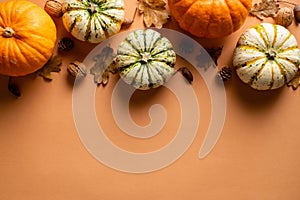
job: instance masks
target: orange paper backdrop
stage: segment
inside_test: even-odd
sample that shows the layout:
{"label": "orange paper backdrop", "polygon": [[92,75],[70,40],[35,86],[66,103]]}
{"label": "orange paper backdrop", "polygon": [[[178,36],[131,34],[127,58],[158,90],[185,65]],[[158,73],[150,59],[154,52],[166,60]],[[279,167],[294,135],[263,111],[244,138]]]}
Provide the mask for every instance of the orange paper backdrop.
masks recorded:
{"label": "orange paper backdrop", "polygon": [[[210,122],[211,113],[209,93],[201,76],[184,60],[178,59],[177,66],[188,66],[195,75],[192,86],[199,101],[201,118],[195,139],[188,150],[177,161],[165,168],[149,173],[134,174],[117,171],[102,164],[89,153],[80,140],[73,118],[72,107],[72,93],[73,85],[68,76],[67,65],[74,60],[82,60],[96,46],[75,40],[75,47],[69,52],[54,51],[63,57],[62,72],[53,74],[53,81],[48,82],[37,76],[31,75],[14,79],[21,89],[22,95],[19,99],[8,93],[7,86],[8,77],[0,76],[0,200],[32,200],[70,200],[113,200],[120,199],[167,200],[198,199],[213,200],[227,199],[236,200],[300,200],[300,137],[299,126],[300,90],[294,91],[286,86],[278,90],[262,92],[256,91],[244,84],[233,73],[233,78],[225,84],[227,110],[225,122],[220,139],[208,156],[203,159],[197,157]],[[97,117],[107,136],[115,145],[132,152],[146,152],[153,151],[162,147],[174,138],[180,122],[180,111],[178,102],[173,94],[165,88],[160,88],[158,93],[153,91],[137,92],[132,96],[130,107],[132,117],[138,125],[147,125],[149,121],[148,110],[151,105],[158,103],[165,107],[168,117],[165,125],[159,134],[149,139],[135,139],[124,134],[117,126],[111,113],[110,102],[112,91],[119,76],[113,75],[105,88],[98,86],[95,97]],[[235,45],[240,34],[250,26],[260,23],[258,19],[249,16],[241,29],[227,37],[215,40],[197,39],[204,47],[223,46],[223,52],[219,59],[219,68],[230,63]],[[137,4],[135,0],[125,0],[125,16],[130,18]],[[71,37],[65,30],[60,19],[54,19],[58,29],[58,38]],[[130,29],[143,27],[142,16],[138,14]],[[300,42],[300,28],[293,23],[289,29]],[[181,31],[172,18],[167,27]],[[45,0],[30,0],[40,6],[44,6]],[[264,21],[274,22],[270,17]]]}

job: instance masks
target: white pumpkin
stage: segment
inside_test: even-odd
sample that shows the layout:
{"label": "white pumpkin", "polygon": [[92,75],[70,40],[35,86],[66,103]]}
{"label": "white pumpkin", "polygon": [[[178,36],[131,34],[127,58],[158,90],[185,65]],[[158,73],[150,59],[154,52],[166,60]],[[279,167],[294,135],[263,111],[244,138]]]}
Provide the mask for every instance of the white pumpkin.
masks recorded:
{"label": "white pumpkin", "polygon": [[62,9],[63,13],[62,20],[65,28],[69,32],[76,38],[82,41],[87,41],[91,43],[99,43],[103,41],[108,37],[113,35],[119,32],[122,24],[124,20],[124,5],[123,0],[65,0],[62,5]]}
{"label": "white pumpkin", "polygon": [[253,88],[259,90],[266,90],[279,88],[292,79],[298,70],[300,62],[300,51],[295,38],[287,29],[282,26],[268,23],[262,23],[250,28],[243,33],[239,39],[233,55],[233,65],[236,69],[237,74],[242,81],[248,84]]}
{"label": "white pumpkin", "polygon": [[165,37],[164,37],[159,33],[151,29],[144,30],[136,30],[127,35],[125,39],[119,46],[116,59],[118,66],[121,78],[127,83],[133,86],[138,89],[145,90],[158,87],[166,83],[175,72],[174,67],[176,60],[176,54],[173,49],[171,42]]}

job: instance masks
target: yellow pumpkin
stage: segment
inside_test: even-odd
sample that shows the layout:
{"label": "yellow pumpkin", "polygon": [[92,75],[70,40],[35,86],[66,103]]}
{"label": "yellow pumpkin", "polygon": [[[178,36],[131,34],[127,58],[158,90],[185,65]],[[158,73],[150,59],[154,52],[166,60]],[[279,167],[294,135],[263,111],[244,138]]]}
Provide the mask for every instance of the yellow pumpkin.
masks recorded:
{"label": "yellow pumpkin", "polygon": [[282,26],[268,23],[261,23],[248,29],[240,36],[233,55],[233,64],[239,77],[243,82],[248,84],[253,88],[259,90],[269,90],[281,87],[290,81],[296,74],[299,68],[300,62],[300,51],[295,37],[290,31]]}
{"label": "yellow pumpkin", "polygon": [[189,32],[194,35],[199,37],[212,38],[216,38],[226,36],[232,33],[237,30],[242,26],[246,19],[252,6],[252,0],[168,0],[168,2],[172,15],[178,23],[181,28]]}
{"label": "yellow pumpkin", "polygon": [[56,26],[51,18],[44,10],[34,3],[24,0],[13,0],[0,3],[0,74],[11,76],[23,76],[34,72],[43,66],[49,59],[52,55],[56,40]]}

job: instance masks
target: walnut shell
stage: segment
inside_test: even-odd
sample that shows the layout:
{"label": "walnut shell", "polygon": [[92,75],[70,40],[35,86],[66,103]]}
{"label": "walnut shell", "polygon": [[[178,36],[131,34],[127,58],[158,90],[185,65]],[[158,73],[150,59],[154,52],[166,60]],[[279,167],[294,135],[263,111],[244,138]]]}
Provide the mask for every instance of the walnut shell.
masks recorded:
{"label": "walnut shell", "polygon": [[287,7],[284,7],[280,9],[277,14],[275,18],[275,23],[279,25],[281,25],[285,27],[287,27],[292,24],[293,20],[294,20],[294,16],[293,11],[291,8]]}
{"label": "walnut shell", "polygon": [[72,62],[68,65],[67,70],[71,76],[75,78],[77,77],[82,78],[86,76],[87,74],[86,70],[86,66],[82,63],[78,61],[74,61]]}
{"label": "walnut shell", "polygon": [[63,15],[62,10],[62,2],[59,0],[47,0],[45,4],[44,9],[50,16],[58,18],[62,16]]}

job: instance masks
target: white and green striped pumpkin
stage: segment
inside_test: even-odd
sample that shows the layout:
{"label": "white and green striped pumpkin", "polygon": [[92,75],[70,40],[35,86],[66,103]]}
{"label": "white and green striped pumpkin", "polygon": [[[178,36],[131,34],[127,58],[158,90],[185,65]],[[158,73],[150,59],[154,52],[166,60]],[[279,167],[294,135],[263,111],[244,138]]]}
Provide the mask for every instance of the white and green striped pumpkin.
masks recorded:
{"label": "white and green striped pumpkin", "polygon": [[64,0],[62,7],[63,14],[62,19],[65,28],[69,32],[76,38],[82,41],[87,41],[91,43],[99,43],[103,41],[108,37],[113,35],[119,32],[122,24],[124,20],[124,5],[123,0]]}
{"label": "white and green striped pumpkin", "polygon": [[269,23],[261,23],[261,24],[251,27],[242,34],[238,41],[233,57],[233,65],[236,69],[237,74],[242,81],[248,84],[253,88],[259,90],[267,90],[279,88],[292,79],[298,70],[300,62],[300,51],[295,38],[287,29],[282,26]]}
{"label": "white and green striped pumpkin", "polygon": [[174,67],[176,60],[176,54],[173,49],[171,42],[165,37],[164,37],[158,32],[151,29],[146,29],[144,30],[136,30],[128,34],[123,42],[119,46],[116,59],[118,66],[120,75],[123,80],[127,83],[133,86],[138,89],[145,90],[158,87],[166,83],[175,72]]}

